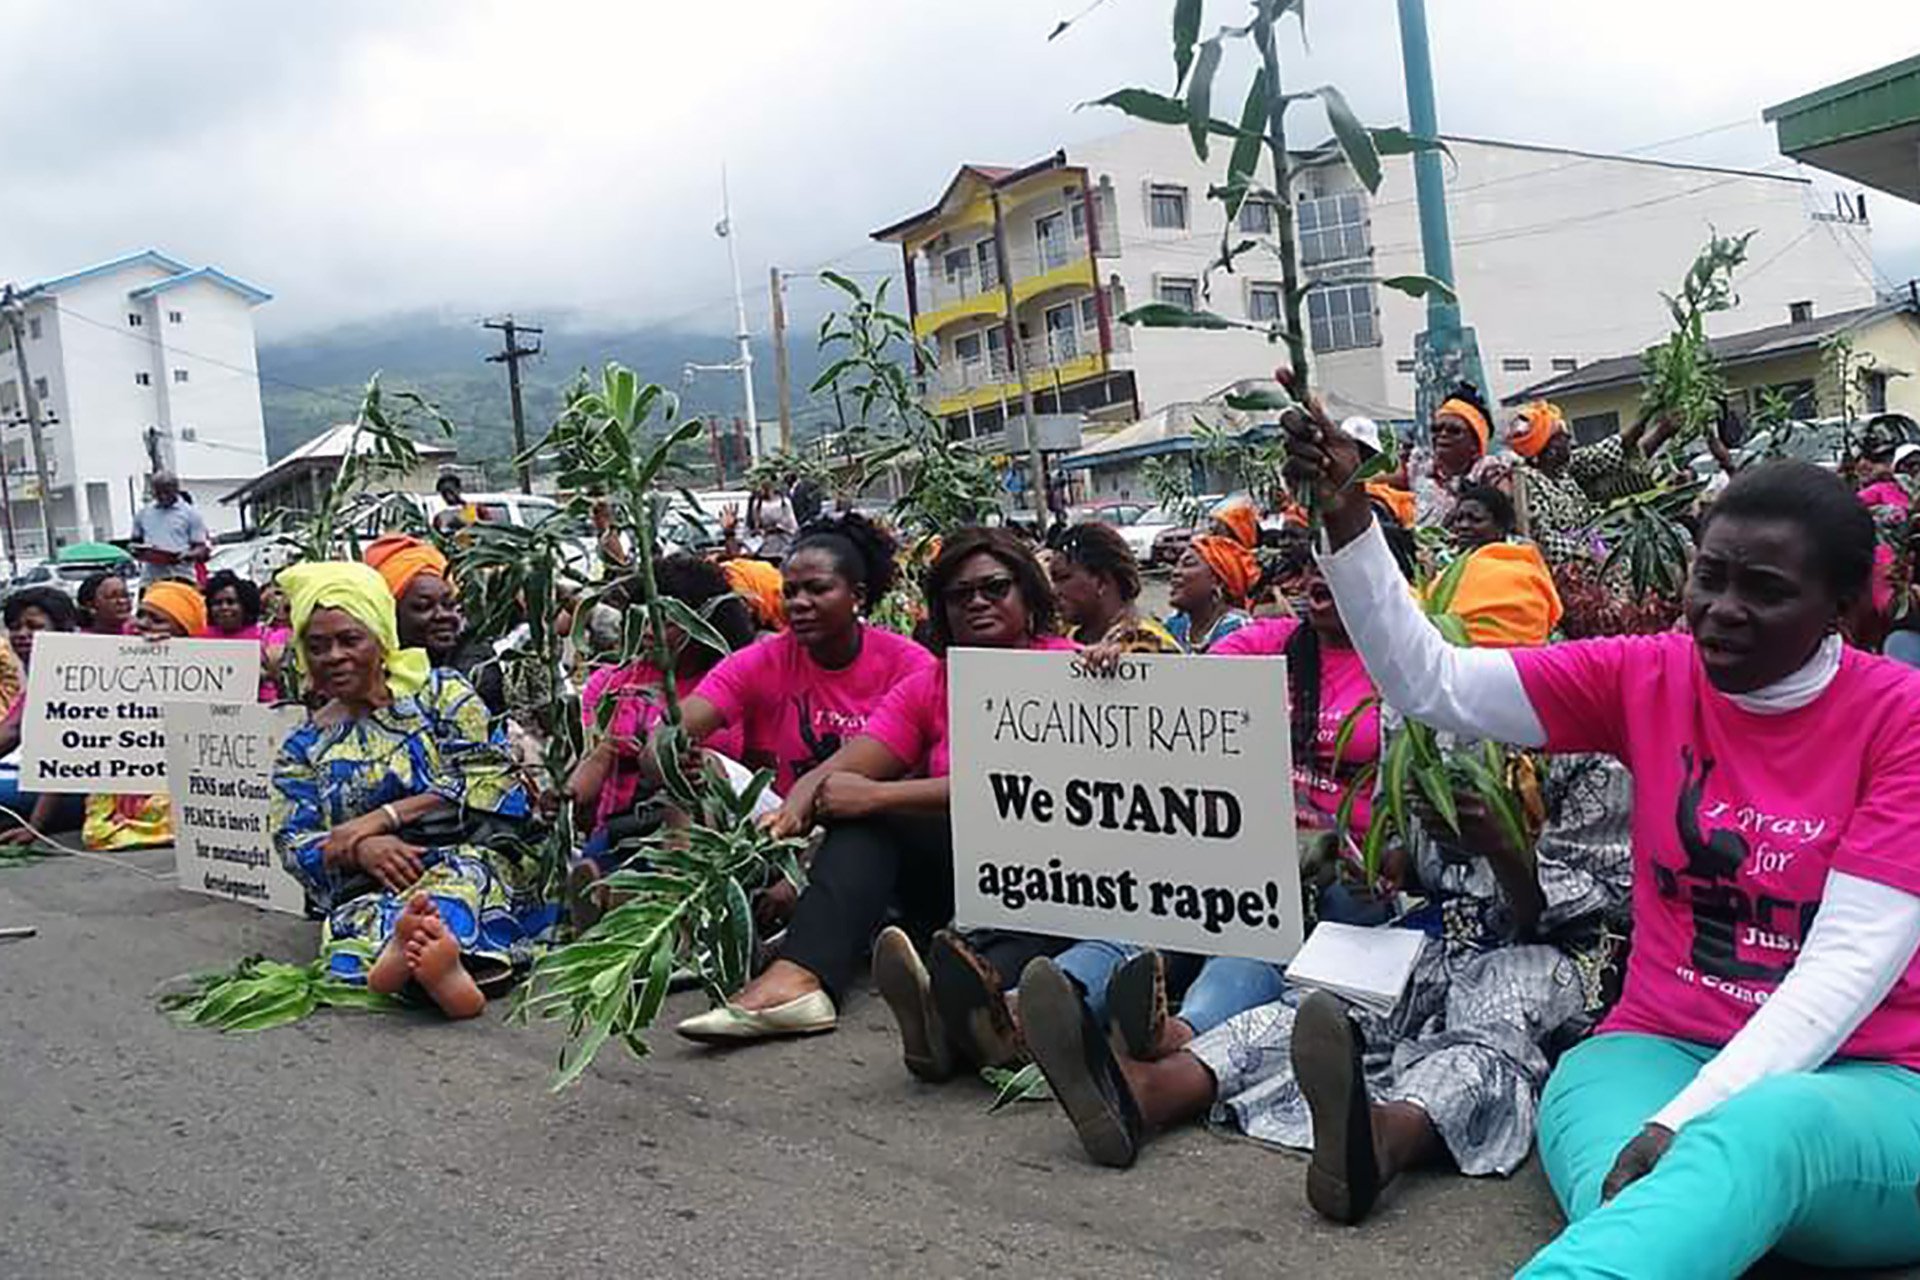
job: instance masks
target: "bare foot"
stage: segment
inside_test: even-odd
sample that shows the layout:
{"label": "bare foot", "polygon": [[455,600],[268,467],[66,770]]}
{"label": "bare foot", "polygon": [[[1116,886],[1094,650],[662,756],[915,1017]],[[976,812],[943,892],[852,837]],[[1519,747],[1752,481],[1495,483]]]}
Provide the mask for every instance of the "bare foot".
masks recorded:
{"label": "bare foot", "polygon": [[1162,1025],[1160,1035],[1149,1060],[1157,1060],[1169,1057],[1185,1048],[1195,1037],[1194,1031],[1181,1017],[1169,1017]]}
{"label": "bare foot", "polygon": [[485,1008],[486,998],[462,963],[459,944],[436,916],[421,924],[419,934],[405,945],[410,974],[449,1018],[462,1019],[477,1016]]}
{"label": "bare foot", "polygon": [[822,989],[818,977],[800,965],[784,959],[777,959],[730,1002],[738,1008],[749,1011],[760,1011],[780,1006]]}
{"label": "bare foot", "polygon": [[437,911],[427,893],[417,893],[410,900],[396,921],[393,934],[367,975],[370,990],[389,995],[397,994],[405,985],[411,976],[406,950],[408,943],[418,936],[424,921],[430,918],[437,920]]}

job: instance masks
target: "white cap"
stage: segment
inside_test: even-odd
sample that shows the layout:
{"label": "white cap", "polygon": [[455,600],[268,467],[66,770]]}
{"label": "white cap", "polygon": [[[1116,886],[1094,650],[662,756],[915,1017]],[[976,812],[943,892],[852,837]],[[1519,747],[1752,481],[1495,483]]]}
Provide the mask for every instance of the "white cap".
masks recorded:
{"label": "white cap", "polygon": [[1381,429],[1375,420],[1362,416],[1353,416],[1342,421],[1340,425],[1343,432],[1374,453],[1379,453],[1383,450]]}
{"label": "white cap", "polygon": [[1920,454],[1920,444],[1908,443],[1903,443],[1896,448],[1892,457],[1892,466],[1897,469],[1908,460]]}

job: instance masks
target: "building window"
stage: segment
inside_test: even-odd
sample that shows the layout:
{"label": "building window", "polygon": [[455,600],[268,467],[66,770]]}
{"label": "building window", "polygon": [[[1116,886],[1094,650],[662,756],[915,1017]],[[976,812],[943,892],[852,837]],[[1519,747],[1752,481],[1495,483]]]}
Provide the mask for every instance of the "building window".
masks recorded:
{"label": "building window", "polygon": [[1619,413],[1610,411],[1602,414],[1575,417],[1571,424],[1575,442],[1582,445],[1590,444],[1618,433],[1620,429]]}
{"label": "building window", "polygon": [[172,379],[174,383],[179,384],[187,383],[189,380],[189,370],[182,368],[177,368],[172,371]]}
{"label": "building window", "polygon": [[1057,364],[1073,360],[1079,356],[1078,331],[1078,306],[1073,302],[1049,308],[1045,312],[1046,353],[1050,363]]}
{"label": "building window", "polygon": [[34,393],[36,397],[43,401],[50,397],[50,386],[47,377],[38,377],[33,380]]}
{"label": "building window", "polygon": [[1077,195],[1070,200],[1068,212],[1071,235],[1075,241],[1084,241],[1087,237],[1087,212],[1084,199]]}
{"label": "building window", "polygon": [[134,380],[137,386],[146,387],[150,387],[152,383],[150,372],[141,371],[134,374]]}
{"label": "building window", "polygon": [[1037,244],[1039,251],[1041,269],[1046,272],[1061,267],[1071,260],[1072,253],[1066,234],[1066,215],[1062,213],[1052,213],[1038,219],[1035,224]]}
{"label": "building window", "polygon": [[955,356],[963,368],[978,366],[982,359],[982,338],[979,332],[956,336],[953,347]]}
{"label": "building window", "polygon": [[1163,230],[1186,230],[1188,226],[1187,189],[1183,186],[1163,184],[1154,184],[1149,187],[1148,223],[1151,228]]}
{"label": "building window", "polygon": [[1271,323],[1280,321],[1282,314],[1282,290],[1280,285],[1272,283],[1253,283],[1248,286],[1248,318],[1256,322]]}
{"label": "building window", "polygon": [[143,316],[139,313],[128,313],[127,322],[130,327],[142,327],[144,322]]}
{"label": "building window", "polygon": [[11,414],[17,412],[20,404],[18,383],[10,380],[5,382],[0,382],[0,414]]}
{"label": "building window", "polygon": [[42,336],[42,322],[40,317],[35,316],[27,319],[27,332],[30,340],[40,340]]}
{"label": "building window", "polygon": [[1396,361],[1396,372],[1403,374],[1412,374],[1416,372],[1417,366],[1416,361],[1409,359],[1400,359]]}
{"label": "building window", "polygon": [[171,324],[178,324],[183,323],[183,313],[178,310],[169,310],[167,313],[167,321]]}
{"label": "building window", "polygon": [[1877,371],[1866,371],[1861,375],[1866,412],[1872,414],[1886,413],[1889,378],[1888,373]]}
{"label": "building window", "polygon": [[1156,301],[1188,310],[1196,310],[1198,299],[1198,281],[1191,277],[1160,277],[1155,281]]}
{"label": "building window", "polygon": [[1089,295],[1079,301],[1080,319],[1080,325],[1083,331],[1090,332],[1097,332],[1099,325],[1099,305],[1096,296]]}
{"label": "building window", "polygon": [[1365,258],[1370,254],[1364,207],[1360,195],[1350,193],[1300,201],[1297,219],[1302,264],[1312,265]]}
{"label": "building window", "polygon": [[1522,358],[1502,358],[1502,371],[1508,373],[1527,373],[1532,371],[1531,358],[1520,357]]}
{"label": "building window", "polygon": [[1551,367],[1554,372],[1570,372],[1578,369],[1579,363],[1576,358],[1564,357],[1556,357],[1551,360]]}
{"label": "building window", "polygon": [[977,262],[981,290],[984,291],[1000,287],[1000,276],[995,242],[991,237],[977,243],[974,248]]}
{"label": "building window", "polygon": [[1789,307],[1789,322],[1796,325],[1809,324],[1814,320],[1814,304],[1811,300],[1791,301]]}
{"label": "building window", "polygon": [[1274,203],[1265,197],[1248,197],[1241,205],[1238,215],[1238,229],[1244,233],[1262,235],[1274,234],[1276,211]]}
{"label": "building window", "polygon": [[944,277],[947,285],[964,295],[972,292],[972,284],[974,255],[970,249],[959,249],[946,253],[943,262]]}
{"label": "building window", "polygon": [[1378,342],[1373,285],[1369,284],[1328,285],[1313,289],[1307,296],[1311,345],[1314,350],[1322,353],[1375,346]]}

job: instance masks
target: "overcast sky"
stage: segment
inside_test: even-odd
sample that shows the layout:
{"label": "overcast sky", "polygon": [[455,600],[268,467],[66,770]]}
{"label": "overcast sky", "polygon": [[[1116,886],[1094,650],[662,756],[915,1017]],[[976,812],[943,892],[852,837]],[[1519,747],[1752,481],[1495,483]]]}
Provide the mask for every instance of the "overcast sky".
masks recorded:
{"label": "overcast sky", "polygon": [[[1057,42],[1046,34],[1089,0],[625,0],[595,4],[559,0],[0,0],[11,115],[0,135],[0,279],[35,280],[148,245],[252,279],[278,296],[259,316],[267,338],[398,311],[556,311],[720,330],[730,326],[726,256],[714,234],[722,160],[730,167],[743,270],[756,314],[764,314],[766,265],[885,268],[898,251],[868,243],[866,232],[930,203],[959,161],[1019,163],[1117,126],[1118,117],[1073,106],[1128,83],[1168,88],[1168,0],[1103,0]],[[1668,159],[1749,166],[1780,165],[1763,107],[1914,52],[1913,0],[1830,0],[1817,7],[1777,0],[1430,0],[1442,129],[1460,134],[1617,151],[1711,131],[1646,153]],[[1291,42],[1291,79],[1340,84],[1370,123],[1404,121],[1394,0],[1311,0],[1310,53]],[[1891,281],[1920,275],[1920,208],[1875,198],[1876,269]],[[1208,24],[1240,18],[1243,0],[1208,0]]]}

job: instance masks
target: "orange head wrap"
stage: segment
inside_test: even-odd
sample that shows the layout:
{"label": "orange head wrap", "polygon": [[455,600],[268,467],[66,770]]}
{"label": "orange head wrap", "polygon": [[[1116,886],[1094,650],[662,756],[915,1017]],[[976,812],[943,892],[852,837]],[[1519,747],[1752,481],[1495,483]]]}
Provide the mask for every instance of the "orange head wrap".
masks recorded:
{"label": "orange head wrap", "polygon": [[720,566],[731,591],[747,603],[761,627],[779,630],[785,623],[783,577],[779,569],[764,561],[745,558],[736,558],[725,561]]}
{"label": "orange head wrap", "polygon": [[1384,481],[1369,481],[1364,484],[1364,492],[1388,508],[1401,526],[1412,527],[1416,521],[1417,511],[1417,499],[1414,493],[1394,486]]}
{"label": "orange head wrap", "polygon": [[1435,417],[1451,415],[1457,417],[1469,425],[1478,438],[1483,455],[1489,450],[1491,438],[1491,429],[1486,415],[1474,405],[1464,399],[1455,398],[1444,401],[1436,412]]}
{"label": "orange head wrap", "polygon": [[1554,437],[1568,428],[1562,411],[1558,406],[1543,400],[1535,400],[1521,408],[1508,431],[1507,442],[1516,453],[1525,458],[1536,458]]}
{"label": "orange head wrap", "polygon": [[1500,542],[1473,550],[1452,597],[1450,611],[1462,619],[1473,645],[1485,647],[1539,646],[1545,644],[1564,610],[1553,578],[1537,548],[1530,543]]}
{"label": "orange head wrap", "polygon": [[1229,530],[1233,539],[1249,550],[1257,546],[1260,532],[1258,516],[1252,504],[1245,501],[1235,501],[1221,505],[1213,511],[1211,518]]}
{"label": "orange head wrap", "polygon": [[162,613],[181,627],[186,636],[196,636],[207,629],[207,615],[205,599],[197,588],[183,581],[159,581],[148,586],[143,593],[141,603]]}
{"label": "orange head wrap", "polygon": [[367,546],[363,558],[365,563],[376,570],[386,582],[394,598],[398,600],[417,576],[426,572],[446,579],[450,564],[445,555],[432,545],[412,536],[401,534],[391,534],[380,537]]}
{"label": "orange head wrap", "polygon": [[1191,545],[1196,554],[1205,562],[1228,596],[1234,603],[1244,603],[1260,576],[1260,567],[1251,550],[1232,539],[1211,535],[1203,535],[1193,539]]}

